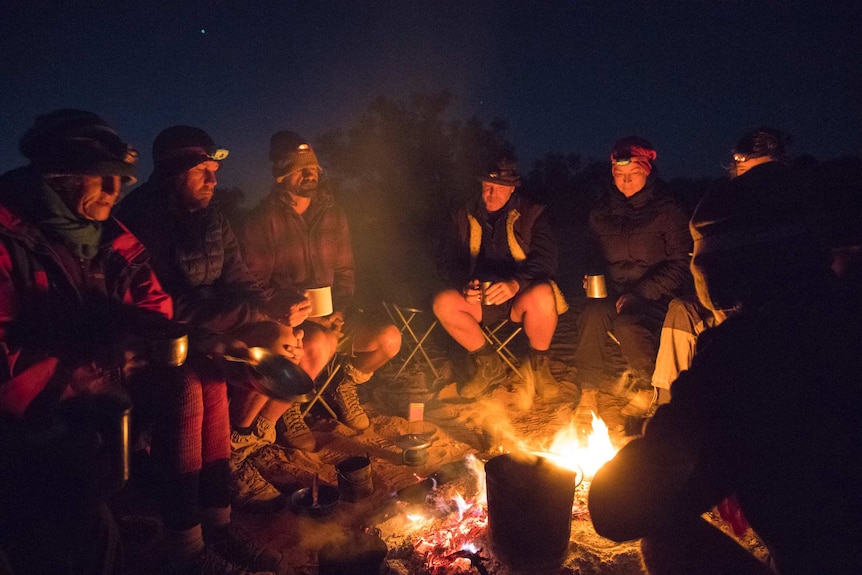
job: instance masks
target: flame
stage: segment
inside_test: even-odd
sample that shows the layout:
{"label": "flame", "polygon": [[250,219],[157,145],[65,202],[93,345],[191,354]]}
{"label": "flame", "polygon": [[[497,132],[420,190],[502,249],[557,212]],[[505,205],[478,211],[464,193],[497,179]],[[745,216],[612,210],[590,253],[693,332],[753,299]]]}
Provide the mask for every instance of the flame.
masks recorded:
{"label": "flame", "polygon": [[[405,527],[413,537],[413,549],[421,557],[428,572],[437,575],[452,575],[472,573],[471,561],[464,559],[463,553],[478,554],[481,550],[479,543],[485,535],[487,524],[487,502],[484,463],[469,454],[466,459],[470,472],[476,476],[477,493],[469,499],[456,490],[435,484],[431,495],[426,501],[429,514],[410,513],[406,516],[410,523]],[[617,450],[611,442],[607,426],[601,418],[593,414],[592,431],[585,439],[573,421],[556,433],[547,448],[541,450],[527,449],[524,441],[513,441],[517,447],[513,450],[532,456],[545,457],[561,467],[575,471],[581,481],[589,481],[603,464],[613,458]],[[573,515],[579,515],[584,511],[577,505],[573,503]]]}
{"label": "flame", "polygon": [[556,433],[547,452],[540,454],[550,459],[559,466],[576,471],[582,471],[586,480],[590,480],[602,465],[614,457],[617,451],[611,442],[607,427],[603,420],[593,413],[592,426],[592,432],[584,439],[573,421],[566,427]]}

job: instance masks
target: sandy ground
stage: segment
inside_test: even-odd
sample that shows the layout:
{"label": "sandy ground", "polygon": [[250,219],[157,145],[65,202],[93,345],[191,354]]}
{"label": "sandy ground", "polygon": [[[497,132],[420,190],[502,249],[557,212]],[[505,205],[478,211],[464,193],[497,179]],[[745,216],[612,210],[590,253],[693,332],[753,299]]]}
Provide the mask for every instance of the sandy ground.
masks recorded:
{"label": "sandy ground", "polygon": [[[577,310],[562,317],[552,348],[552,370],[562,384],[560,395],[549,402],[527,395],[523,381],[511,374],[508,386],[499,386],[480,401],[466,401],[458,397],[453,383],[460,375],[461,355],[439,328],[426,345],[439,376],[435,377],[422,359],[395,376],[401,362],[394,362],[358,389],[373,425],[359,433],[328,417],[322,409],[314,408],[308,418],[318,442],[318,451],[309,454],[272,445],[258,455],[256,461],[264,476],[284,493],[288,505],[281,511],[264,515],[234,511],[234,519],[249,529],[258,542],[283,550],[296,573],[308,575],[318,574],[318,552],[323,546],[357,532],[373,531],[387,544],[387,555],[381,574],[482,573],[466,558],[455,562],[443,561],[447,568],[429,569],[424,555],[430,547],[415,548],[421,541],[461,523],[452,500],[456,493],[471,501],[475,497],[480,479],[467,461],[472,458],[481,463],[523,442],[534,448],[545,447],[556,433],[569,424],[578,393],[571,364]],[[530,572],[540,574],[607,574],[620,575],[642,573],[640,552],[637,543],[616,544],[595,534],[586,509],[588,483],[584,482],[575,491],[568,548],[560,566]],[[291,495],[299,489],[311,487],[316,473],[321,486],[338,486],[335,465],[352,455],[370,457],[373,494],[357,502],[339,501],[319,518],[291,502]],[[130,488],[118,496],[115,506],[129,550],[129,574],[152,573],[158,546],[159,524],[156,514]],[[481,549],[478,560],[487,573],[502,575],[518,572],[493,556],[482,521],[471,532],[473,543]],[[430,441],[425,464],[416,466],[404,464],[402,444],[404,434],[423,430]],[[408,424],[409,403],[424,403],[424,423]],[[425,478],[438,479],[438,487],[429,491]],[[513,347],[518,352],[524,338],[520,335]],[[418,522],[408,517],[423,516]]]}
{"label": "sandy ground", "polygon": [[[573,364],[578,309],[583,297],[578,266],[562,267],[558,281],[573,309],[562,315],[551,348],[551,370],[562,384],[559,396],[550,401],[536,400],[513,373],[507,386],[498,387],[479,402],[459,399],[453,383],[463,376],[463,351],[438,327],[425,344],[437,374],[419,356],[400,374],[396,373],[411,347],[404,345],[401,355],[358,390],[373,425],[360,434],[330,418],[323,410],[315,406],[307,419],[315,434],[319,448],[311,454],[274,446],[265,449],[255,460],[263,475],[283,492],[287,505],[279,512],[257,515],[235,510],[233,519],[249,529],[256,541],[282,550],[296,574],[316,575],[320,548],[356,533],[373,532],[386,544],[387,554],[379,574],[443,574],[468,573],[505,575],[518,572],[492,554],[482,516],[471,516],[480,505],[466,511],[467,520],[461,518],[454,500],[460,495],[472,502],[484,481],[469,461],[483,462],[524,442],[534,449],[547,446],[554,435],[568,425],[579,394]],[[596,535],[586,509],[588,483],[579,484],[574,494],[568,545],[559,564],[532,574],[624,575],[643,573],[638,543],[618,544]],[[117,496],[114,506],[128,548],[128,575],[154,574],[160,530],[157,514],[131,486]],[[321,487],[339,485],[335,465],[351,456],[366,456],[370,459],[372,494],[356,503],[340,500],[318,518],[291,502],[292,493],[312,486],[316,473]],[[423,403],[429,444],[425,464],[408,466],[403,459],[402,436],[418,430],[408,424],[409,403]],[[481,550],[474,556],[457,560],[447,560],[429,569],[427,557],[441,557],[453,551],[432,546],[444,535],[468,528],[467,538]],[[561,261],[576,261],[578,241],[562,244]],[[510,344],[518,355],[526,351],[523,333]],[[750,531],[743,543],[762,554],[757,540]],[[417,317],[413,326],[424,329],[431,320],[426,313]],[[437,487],[428,491],[428,477],[437,480]],[[608,367],[622,370],[622,364]]]}

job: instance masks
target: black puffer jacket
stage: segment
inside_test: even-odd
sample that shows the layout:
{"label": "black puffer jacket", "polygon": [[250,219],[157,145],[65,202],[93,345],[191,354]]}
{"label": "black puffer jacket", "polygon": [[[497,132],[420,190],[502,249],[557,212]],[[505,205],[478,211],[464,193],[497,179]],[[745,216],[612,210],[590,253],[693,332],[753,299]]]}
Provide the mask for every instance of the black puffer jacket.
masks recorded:
{"label": "black puffer jacket", "polygon": [[121,202],[117,217],[141,240],[153,257],[156,273],[167,291],[175,298],[176,319],[216,331],[227,332],[247,324],[267,319],[263,290],[244,264],[236,238],[227,219],[215,205],[192,212],[182,209],[175,200],[149,180],[133,191]]}
{"label": "black puffer jacket", "polygon": [[612,183],[589,215],[589,227],[594,244],[593,267],[604,271],[608,284],[617,294],[630,293],[647,300],[668,300],[686,293],[693,293],[693,282],[689,269],[692,241],[688,226],[689,215],[670,194],[666,184],[652,173],[644,189],[627,199]]}

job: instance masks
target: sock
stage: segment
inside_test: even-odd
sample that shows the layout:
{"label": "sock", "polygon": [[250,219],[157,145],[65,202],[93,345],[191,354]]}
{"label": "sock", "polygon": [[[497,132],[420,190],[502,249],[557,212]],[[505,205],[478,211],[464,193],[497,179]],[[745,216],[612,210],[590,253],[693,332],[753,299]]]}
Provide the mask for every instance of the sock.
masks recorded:
{"label": "sock", "polygon": [[530,347],[529,351],[529,355],[532,357],[543,356],[547,356],[549,355],[549,351],[548,349],[544,350],[538,350],[531,347]]}
{"label": "sock", "polygon": [[354,383],[358,385],[367,382],[372,376],[374,372],[365,372],[360,370],[353,365],[352,361],[351,361],[344,364],[343,368],[345,372],[346,377]]}

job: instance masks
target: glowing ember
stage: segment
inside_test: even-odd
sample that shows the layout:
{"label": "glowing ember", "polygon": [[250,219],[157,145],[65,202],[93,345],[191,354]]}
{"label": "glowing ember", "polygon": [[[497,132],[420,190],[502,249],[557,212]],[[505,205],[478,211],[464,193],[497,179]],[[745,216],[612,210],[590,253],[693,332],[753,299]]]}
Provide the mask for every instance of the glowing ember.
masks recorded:
{"label": "glowing ember", "polygon": [[[487,502],[485,487],[484,466],[475,457],[468,456],[467,461],[470,471],[476,477],[477,493],[469,500],[452,487],[445,485],[432,489],[426,500],[427,514],[410,513],[406,515],[416,554],[423,559],[425,570],[434,575],[453,575],[473,573],[474,563],[483,561],[481,545],[487,528]],[[527,448],[524,442],[518,442],[524,452],[547,458],[561,467],[575,471],[581,480],[588,481],[604,463],[612,458],[617,450],[611,443],[606,424],[593,413],[592,433],[585,439],[579,432],[573,422],[556,434],[548,447],[539,450]],[[573,502],[573,517],[585,514],[585,506]]]}

